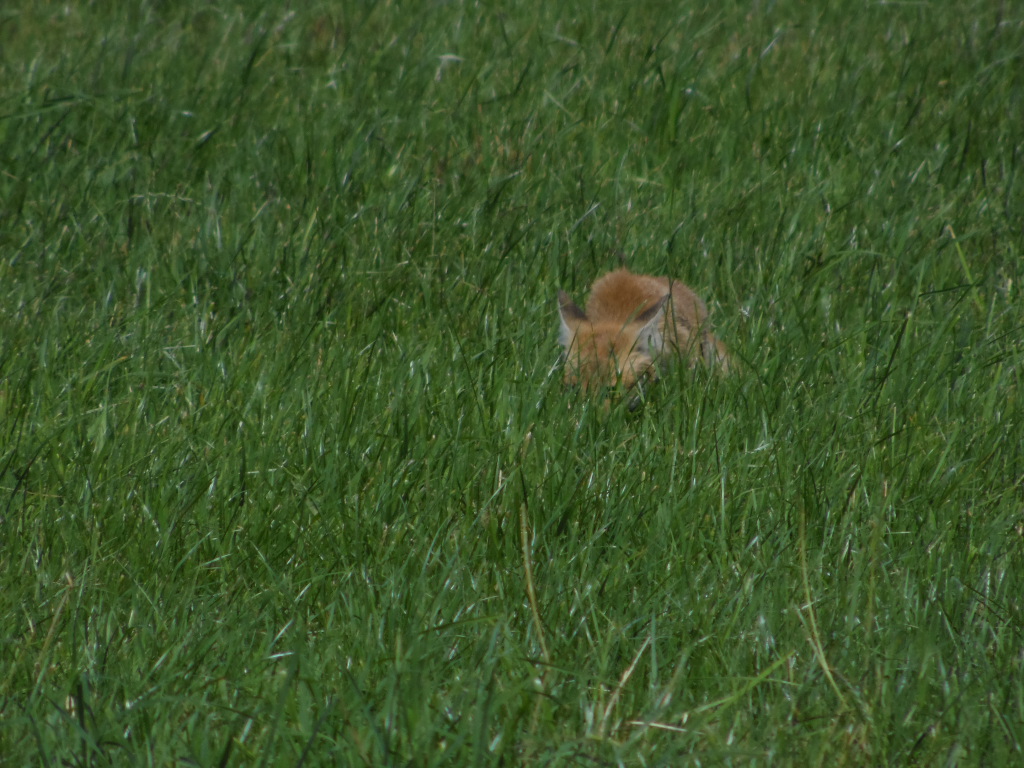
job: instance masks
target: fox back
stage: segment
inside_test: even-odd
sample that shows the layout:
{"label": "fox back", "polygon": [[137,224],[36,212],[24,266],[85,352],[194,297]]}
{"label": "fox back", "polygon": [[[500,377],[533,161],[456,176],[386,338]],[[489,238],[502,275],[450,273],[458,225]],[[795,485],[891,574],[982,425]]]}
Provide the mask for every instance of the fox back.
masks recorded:
{"label": "fox back", "polygon": [[693,365],[700,362],[728,371],[728,356],[724,344],[713,335],[706,305],[686,284],[668,278],[634,274],[624,268],[605,274],[594,283],[585,311],[576,305],[564,291],[558,292],[561,321],[561,342],[566,353],[565,382],[585,389],[620,386],[624,389],[632,388],[642,380],[656,378],[655,363],[661,359],[681,358]]}

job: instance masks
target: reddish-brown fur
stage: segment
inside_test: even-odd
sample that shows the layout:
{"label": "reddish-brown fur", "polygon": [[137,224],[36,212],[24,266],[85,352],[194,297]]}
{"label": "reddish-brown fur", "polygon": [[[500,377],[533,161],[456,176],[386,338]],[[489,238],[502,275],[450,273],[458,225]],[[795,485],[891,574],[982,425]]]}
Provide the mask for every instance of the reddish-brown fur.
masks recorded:
{"label": "reddish-brown fur", "polygon": [[567,294],[560,291],[561,339],[566,352],[566,383],[581,385],[583,389],[620,385],[627,390],[642,379],[655,377],[654,363],[660,358],[681,357],[692,365],[700,361],[727,371],[730,362],[724,344],[713,335],[706,304],[685,284],[668,278],[634,274],[623,268],[604,275],[593,284],[585,312],[574,304]]}

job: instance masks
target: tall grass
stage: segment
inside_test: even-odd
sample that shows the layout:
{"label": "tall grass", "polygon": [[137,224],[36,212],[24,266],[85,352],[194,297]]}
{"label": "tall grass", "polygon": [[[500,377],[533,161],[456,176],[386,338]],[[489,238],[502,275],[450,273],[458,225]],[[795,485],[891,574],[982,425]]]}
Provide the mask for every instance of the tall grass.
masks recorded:
{"label": "tall grass", "polygon": [[[1024,220],[1024,16],[1009,3],[523,3],[500,10],[469,3],[14,3],[0,15],[0,765],[998,765],[1018,762],[1024,749],[1024,463],[1020,385]],[[731,378],[674,370],[637,414],[589,403],[561,386],[554,293],[564,287],[577,298],[622,252],[633,269],[684,279],[710,300],[717,327],[742,365]]]}

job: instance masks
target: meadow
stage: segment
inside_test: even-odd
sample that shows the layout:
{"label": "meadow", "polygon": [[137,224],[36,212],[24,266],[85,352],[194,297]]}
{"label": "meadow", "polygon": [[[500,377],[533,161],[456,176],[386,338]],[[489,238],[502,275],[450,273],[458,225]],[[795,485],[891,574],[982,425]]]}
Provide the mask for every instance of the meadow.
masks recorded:
{"label": "meadow", "polygon": [[[1024,10],[1010,2],[697,2],[528,0],[502,8],[471,2],[14,2],[0,9],[0,766],[992,766],[1024,764],[1024,436],[1021,386],[1024,268]],[[562,386],[556,293],[563,288],[582,304],[591,281],[624,259],[634,270],[683,279],[704,296],[739,369],[727,378],[680,366],[668,372],[638,411],[595,403]]]}

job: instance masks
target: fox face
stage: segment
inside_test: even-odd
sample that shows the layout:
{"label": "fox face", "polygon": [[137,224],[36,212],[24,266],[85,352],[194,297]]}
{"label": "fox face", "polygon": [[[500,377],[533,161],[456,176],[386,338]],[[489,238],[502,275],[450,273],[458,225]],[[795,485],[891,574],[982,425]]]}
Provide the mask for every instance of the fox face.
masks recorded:
{"label": "fox face", "polygon": [[661,327],[667,296],[661,298],[653,305],[634,313],[623,322],[615,319],[589,318],[564,291],[559,291],[559,302],[561,317],[561,341],[566,353],[565,382],[571,385],[579,385],[585,390],[595,387],[614,387],[620,384],[625,390],[634,387],[640,379],[655,375],[653,365],[664,346]]}
{"label": "fox face", "polygon": [[565,380],[567,384],[580,386],[584,391],[606,387],[619,387],[627,391],[642,382],[657,379],[656,363],[676,358],[688,361],[691,365],[701,362],[728,370],[728,355],[724,345],[712,333],[705,303],[685,284],[665,278],[634,274],[625,269],[619,269],[598,279],[594,284],[585,311],[576,305],[564,291],[558,292],[561,327],[560,339],[565,352]]}

